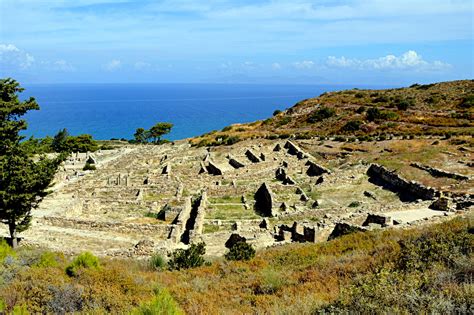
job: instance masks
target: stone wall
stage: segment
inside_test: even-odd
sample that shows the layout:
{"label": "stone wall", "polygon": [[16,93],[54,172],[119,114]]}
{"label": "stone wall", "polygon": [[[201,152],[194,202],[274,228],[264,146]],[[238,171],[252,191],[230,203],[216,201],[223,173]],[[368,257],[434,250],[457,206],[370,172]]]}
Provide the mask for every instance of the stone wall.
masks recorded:
{"label": "stone wall", "polygon": [[418,163],[411,163],[410,166],[423,170],[431,174],[432,176],[437,177],[443,177],[450,178],[458,180],[470,180],[469,176],[464,175],[452,172],[449,172]]}
{"label": "stone wall", "polygon": [[44,217],[39,219],[42,223],[50,225],[65,227],[70,228],[86,230],[103,231],[109,232],[111,231],[123,233],[138,234],[155,238],[166,238],[170,232],[171,228],[169,225],[161,224],[145,224],[104,222],[85,220],[56,217]]}
{"label": "stone wall", "polygon": [[191,197],[186,197],[185,202],[182,210],[178,215],[175,221],[171,227],[170,233],[168,238],[174,241],[175,242],[179,242],[182,234],[186,228],[186,224],[190,216],[192,207],[191,201]]}
{"label": "stone wall", "polygon": [[296,155],[300,160],[308,157],[309,155],[300,148],[297,145],[290,141],[287,141],[284,146],[288,151],[289,154],[292,155]]}
{"label": "stone wall", "polygon": [[371,180],[376,184],[380,184],[389,189],[398,193],[404,194],[411,199],[415,199],[430,200],[434,199],[440,195],[440,192],[433,188],[425,186],[421,184],[414,181],[409,181],[403,178],[394,171],[391,171],[384,167],[380,165],[376,164],[372,164],[368,169],[367,173]]}

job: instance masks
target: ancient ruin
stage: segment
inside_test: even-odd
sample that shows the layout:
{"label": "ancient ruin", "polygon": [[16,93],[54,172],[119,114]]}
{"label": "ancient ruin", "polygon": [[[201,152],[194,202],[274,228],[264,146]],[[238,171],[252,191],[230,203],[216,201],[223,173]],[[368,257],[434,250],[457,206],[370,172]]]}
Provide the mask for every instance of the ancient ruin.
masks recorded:
{"label": "ancient ruin", "polygon": [[[87,250],[103,256],[146,256],[156,251],[166,252],[198,242],[205,241],[208,255],[219,256],[225,253],[228,240],[243,239],[257,249],[289,242],[320,242],[352,232],[383,228],[393,228],[422,223],[455,214],[460,208],[467,212],[473,204],[472,190],[465,192],[445,186],[431,187],[380,164],[365,161],[370,159],[372,152],[381,152],[380,148],[373,144],[348,150],[348,145],[332,141],[322,143],[317,140],[294,140],[286,141],[255,139],[229,146],[209,147],[194,147],[185,141],[161,145],[123,146],[117,149],[95,152],[93,158],[97,169],[93,171],[82,171],[84,164],[91,161],[91,154],[74,154],[66,160],[57,176],[53,191],[33,214],[33,227],[22,234],[24,243],[37,245],[72,253]],[[448,172],[462,175],[448,178],[450,185],[469,185],[471,181],[469,165],[461,163]],[[418,170],[427,179],[445,180],[436,173]],[[454,151],[461,156],[466,151]],[[340,152],[349,152],[343,158]]]}

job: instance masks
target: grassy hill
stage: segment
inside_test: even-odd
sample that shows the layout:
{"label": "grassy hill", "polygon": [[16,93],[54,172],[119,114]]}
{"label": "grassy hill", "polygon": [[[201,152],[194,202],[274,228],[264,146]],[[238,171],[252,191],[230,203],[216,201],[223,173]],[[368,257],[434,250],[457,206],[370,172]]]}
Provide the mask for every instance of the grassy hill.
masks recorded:
{"label": "grassy hill", "polygon": [[220,131],[215,131],[190,140],[195,145],[206,145],[231,144],[244,139],[257,137],[274,138],[284,138],[293,135],[299,138],[304,138],[339,135],[343,137],[358,137],[365,140],[368,136],[377,136],[390,134],[411,136],[422,135],[451,135],[455,134],[472,135],[474,131],[474,80],[463,80],[424,85],[415,84],[407,88],[380,90],[361,90],[357,89],[325,93],[316,98],[304,100],[282,112],[276,111],[274,117],[268,119],[247,124],[238,124],[226,127]]}

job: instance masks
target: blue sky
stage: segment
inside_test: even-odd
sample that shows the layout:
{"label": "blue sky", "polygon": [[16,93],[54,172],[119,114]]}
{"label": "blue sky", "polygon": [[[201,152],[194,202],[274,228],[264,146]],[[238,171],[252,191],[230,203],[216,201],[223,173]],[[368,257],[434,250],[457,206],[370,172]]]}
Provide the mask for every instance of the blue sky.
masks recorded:
{"label": "blue sky", "polygon": [[463,79],[472,79],[474,74],[473,55],[474,12],[472,0],[285,0],[278,1],[178,0],[153,1],[149,0],[118,1],[100,0],[0,0],[0,77],[10,76],[27,83],[112,82],[199,82],[361,84],[405,84]]}

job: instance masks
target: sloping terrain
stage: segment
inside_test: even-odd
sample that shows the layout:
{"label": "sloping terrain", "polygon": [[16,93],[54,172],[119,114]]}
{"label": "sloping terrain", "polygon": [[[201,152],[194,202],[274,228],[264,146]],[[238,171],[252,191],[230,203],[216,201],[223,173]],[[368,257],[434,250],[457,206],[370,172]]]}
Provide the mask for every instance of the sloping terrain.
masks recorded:
{"label": "sloping terrain", "polygon": [[422,85],[416,84],[407,88],[380,90],[361,90],[357,89],[335,92],[324,93],[318,97],[301,101],[292,107],[280,113],[276,111],[274,117],[265,120],[247,124],[238,124],[227,127],[222,130],[209,133],[191,140],[196,145],[216,145],[236,142],[247,138],[262,137],[271,139],[278,138],[285,138],[293,135],[299,138],[321,137],[339,135],[346,139],[358,137],[364,139],[371,137],[394,135],[416,136],[423,135],[442,135],[463,134],[472,135],[474,131],[474,80],[465,80]]}

